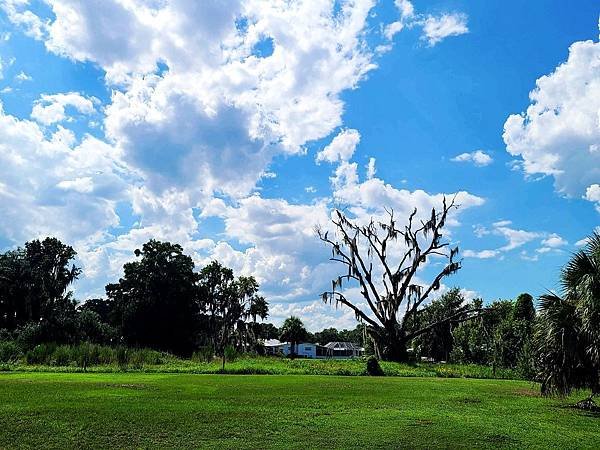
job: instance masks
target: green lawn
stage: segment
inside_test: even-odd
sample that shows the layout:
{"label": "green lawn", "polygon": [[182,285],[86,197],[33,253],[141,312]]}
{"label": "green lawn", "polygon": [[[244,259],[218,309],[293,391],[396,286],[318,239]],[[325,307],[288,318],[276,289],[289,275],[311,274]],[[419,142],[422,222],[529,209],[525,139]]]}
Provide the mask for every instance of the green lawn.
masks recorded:
{"label": "green lawn", "polygon": [[119,373],[113,374],[43,373],[2,373],[0,377],[0,448],[27,447],[82,448],[143,447],[274,448],[346,448],[355,447],[378,448],[468,448],[479,447],[520,448],[600,448],[600,418],[567,407],[574,399],[562,401],[538,397],[536,386],[522,381],[428,378],[305,376],[251,376]]}

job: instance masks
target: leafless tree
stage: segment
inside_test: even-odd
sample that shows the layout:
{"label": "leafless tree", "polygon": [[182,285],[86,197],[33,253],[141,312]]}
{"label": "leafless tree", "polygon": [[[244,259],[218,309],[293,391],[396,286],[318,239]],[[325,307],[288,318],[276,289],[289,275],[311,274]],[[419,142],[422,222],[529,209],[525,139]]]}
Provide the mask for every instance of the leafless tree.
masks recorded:
{"label": "leafless tree", "polygon": [[[417,316],[430,294],[440,288],[442,279],[460,270],[461,262],[456,259],[458,247],[450,248],[449,243],[443,241],[442,231],[450,211],[458,207],[453,199],[448,205],[445,197],[441,211],[432,208],[431,215],[427,220],[418,220],[416,209],[411,213],[403,229],[399,229],[393,211],[388,211],[386,222],[372,220],[366,225],[362,226],[346,217],[341,211],[335,210],[332,221],[336,229],[333,235],[321,228],[317,228],[318,237],[332,247],[332,260],[342,264],[347,267],[347,272],[332,281],[332,289],[323,293],[321,298],[327,303],[340,304],[352,309],[359,321],[366,324],[367,332],[373,341],[377,355],[384,360],[406,361],[408,357],[407,346],[412,339],[447,321],[463,321],[473,317],[478,311],[468,309],[452,315],[434,323],[420,325]],[[420,267],[432,256],[445,259],[443,268],[427,286],[416,282],[415,277]],[[346,297],[342,292],[343,282],[357,282],[362,295],[369,307],[370,313],[362,309]],[[390,257],[390,252],[402,248]]]}

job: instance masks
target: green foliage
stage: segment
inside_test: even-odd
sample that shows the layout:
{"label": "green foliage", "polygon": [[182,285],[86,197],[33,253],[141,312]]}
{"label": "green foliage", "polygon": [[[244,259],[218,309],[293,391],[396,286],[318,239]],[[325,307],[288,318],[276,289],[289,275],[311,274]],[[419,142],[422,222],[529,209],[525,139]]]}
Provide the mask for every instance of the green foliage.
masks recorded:
{"label": "green foliage", "polygon": [[122,325],[121,332],[126,343],[131,346],[140,347],[149,347],[173,352],[184,355],[192,353],[196,318],[198,313],[196,300],[198,275],[193,271],[194,264],[190,256],[184,255],[181,246],[155,240],[151,240],[134,253],[141,259],[124,264],[124,275],[118,283],[106,285],[106,292],[110,301],[114,302],[116,321]]}
{"label": "green foliage", "polygon": [[[439,322],[448,317],[455,317],[455,319],[441,323],[416,338],[413,343],[418,355],[430,357],[438,361],[448,361],[453,348],[453,341],[452,332],[458,325],[460,321],[467,317],[467,311],[472,309],[472,305],[465,305],[465,300],[459,288],[453,288],[438,299],[433,301],[417,315],[418,322],[415,326],[420,327]],[[461,316],[461,311],[466,312]]]}
{"label": "green foliage", "polygon": [[308,334],[307,331],[302,322],[298,317],[292,316],[285,320],[283,324],[280,329],[281,334],[279,339],[282,341],[286,341],[290,342],[291,346],[291,354],[293,357],[296,353],[296,345],[306,339]]}
{"label": "green foliage", "polygon": [[[73,312],[74,306],[67,289],[80,274],[80,269],[70,264],[76,254],[72,247],[65,245],[55,238],[47,238],[42,241],[34,240],[26,243],[24,247],[0,255],[0,329],[13,330],[30,322],[41,323],[46,333],[59,332],[66,326],[65,317]],[[46,338],[57,340],[64,337],[64,332]]]}
{"label": "green foliage", "polygon": [[584,388],[591,389],[592,396],[600,394],[600,234],[594,233],[589,238],[586,247],[575,253],[563,269],[561,275],[562,295],[548,294],[540,298],[540,319],[536,328],[536,341],[538,354],[539,374],[543,393],[566,395],[574,389]]}
{"label": "green foliage", "polygon": [[5,340],[7,341],[0,341],[0,363],[14,363],[18,361],[22,356],[22,352],[20,346],[14,341]]}
{"label": "green foliage", "polygon": [[116,357],[117,363],[120,369],[123,370],[127,370],[129,363],[129,350],[127,347],[123,346],[118,346],[116,349]]}
{"label": "green foliage", "polygon": [[236,360],[238,356],[238,353],[233,345],[229,345],[225,347],[224,352],[224,359],[229,362],[232,362]]}
{"label": "green foliage", "polygon": [[378,359],[374,356],[372,356],[367,359],[366,366],[366,371],[367,375],[372,376],[381,376],[385,375],[380,365]]}
{"label": "green foliage", "polygon": [[192,361],[199,362],[204,362],[206,363],[212,361],[214,354],[214,350],[212,346],[206,345],[208,346],[201,346],[197,351],[193,353],[192,357]]}

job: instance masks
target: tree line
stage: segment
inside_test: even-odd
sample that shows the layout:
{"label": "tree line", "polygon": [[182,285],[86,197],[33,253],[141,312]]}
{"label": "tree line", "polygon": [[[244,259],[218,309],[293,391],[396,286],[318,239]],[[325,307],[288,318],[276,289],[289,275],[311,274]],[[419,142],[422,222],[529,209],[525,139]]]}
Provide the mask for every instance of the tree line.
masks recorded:
{"label": "tree line", "polygon": [[181,245],[151,240],[135,251],[136,260],[124,264],[122,278],[106,286],[106,298],[97,298],[78,304],[69,288],[82,272],[72,262],[76,255],[74,249],[55,238],[27,242],[24,247],[0,254],[0,333],[6,338],[15,337],[27,347],[46,342],[73,344],[84,341],[103,344],[153,348],[188,357],[198,347],[208,346],[221,354],[228,345],[243,349],[251,349],[267,330],[258,320],[268,317],[268,302],[259,293],[259,285],[253,277],[235,276],[232,270],[215,261],[196,271],[192,258],[184,254]]}

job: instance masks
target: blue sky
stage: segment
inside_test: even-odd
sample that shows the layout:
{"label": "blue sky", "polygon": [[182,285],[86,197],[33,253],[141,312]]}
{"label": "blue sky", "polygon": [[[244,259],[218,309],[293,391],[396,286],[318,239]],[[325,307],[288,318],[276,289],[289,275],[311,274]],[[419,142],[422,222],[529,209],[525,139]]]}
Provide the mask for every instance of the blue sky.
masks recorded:
{"label": "blue sky", "polygon": [[[449,225],[450,239],[461,248],[464,269],[444,283],[446,288],[456,285],[488,301],[514,297],[524,290],[536,295],[555,287],[559,269],[600,222],[600,46],[598,42],[598,6],[592,1],[508,1],[500,2],[373,0],[292,2],[289,6],[260,0],[203,2],[138,0],[40,1],[0,0],[0,247],[7,249],[39,236],[56,235],[75,247],[86,275],[76,285],[77,298],[102,295],[104,285],[120,276],[122,263],[133,258],[133,250],[152,237],[181,243],[199,266],[217,258],[240,273],[256,275],[271,303],[272,320],[277,323],[290,314],[300,315],[311,329],[353,326],[353,314],[320,303],[319,294],[340,269],[327,262],[329,253],[314,236],[314,225],[326,226],[333,207],[343,207],[359,220],[383,216],[385,207],[394,208],[401,217],[417,206],[424,214],[444,196],[456,193],[462,206]],[[424,282],[436,271],[433,263],[419,275]]]}

